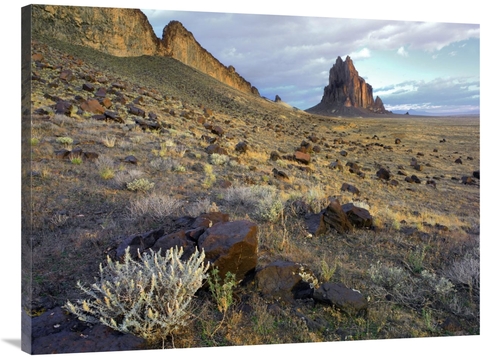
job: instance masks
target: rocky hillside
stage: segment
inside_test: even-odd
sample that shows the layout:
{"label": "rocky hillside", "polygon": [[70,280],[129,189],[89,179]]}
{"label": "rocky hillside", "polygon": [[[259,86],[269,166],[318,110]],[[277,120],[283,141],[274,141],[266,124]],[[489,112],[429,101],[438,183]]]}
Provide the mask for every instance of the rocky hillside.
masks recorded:
{"label": "rocky hillside", "polygon": [[325,87],[321,103],[305,111],[312,113],[326,115],[340,115],[387,114],[381,99],[378,96],[374,101],[372,86],[365,81],[358,73],[354,66],[353,62],[348,55],[344,62],[339,55],[333,67],[330,70],[328,86]]}
{"label": "rocky hillside", "polygon": [[159,56],[169,56],[211,76],[224,83],[243,92],[258,95],[259,91],[235,71],[233,66],[225,66],[221,63],[198,43],[192,34],[179,21],[172,21],[164,28],[162,39],[157,38],[146,16],[139,9],[106,8],[40,5],[34,5],[32,9],[33,13],[32,29],[34,34],[53,38],[74,44],[89,47],[111,55],[122,57],[133,57],[146,55]]}

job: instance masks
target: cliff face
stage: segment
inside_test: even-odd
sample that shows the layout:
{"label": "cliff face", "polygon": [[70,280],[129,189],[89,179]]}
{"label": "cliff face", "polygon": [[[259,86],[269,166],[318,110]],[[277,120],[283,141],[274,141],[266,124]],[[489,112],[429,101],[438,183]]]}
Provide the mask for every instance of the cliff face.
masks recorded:
{"label": "cliff face", "polygon": [[224,83],[241,91],[254,94],[259,95],[258,90],[236,72],[233,66],[226,67],[221,63],[198,43],[191,32],[189,32],[179,21],[172,21],[164,28],[161,42],[166,55],[170,56],[215,78]]}
{"label": "cliff face", "polygon": [[125,57],[147,55],[158,55],[160,43],[146,17],[140,10],[130,9],[83,7],[40,5],[32,5],[32,25],[33,33],[48,36],[71,43],[88,47],[116,56]]}
{"label": "cliff face", "polygon": [[350,114],[355,115],[369,112],[382,114],[387,113],[381,100],[378,96],[374,102],[372,86],[365,81],[358,73],[353,64],[352,60],[347,56],[345,61],[338,57],[329,74],[329,83],[324,89],[324,93],[321,102],[317,105],[307,110],[307,112],[325,114]]}
{"label": "cliff face", "polygon": [[191,33],[185,29],[179,21],[171,21],[164,29],[162,39],[157,38],[146,16],[138,9],[39,5],[32,5],[32,29],[33,33],[92,48],[118,57],[130,57],[146,55],[153,56],[169,56],[203,72],[232,87],[244,92],[259,95],[258,90],[236,72],[233,66],[226,67],[199,44]]}

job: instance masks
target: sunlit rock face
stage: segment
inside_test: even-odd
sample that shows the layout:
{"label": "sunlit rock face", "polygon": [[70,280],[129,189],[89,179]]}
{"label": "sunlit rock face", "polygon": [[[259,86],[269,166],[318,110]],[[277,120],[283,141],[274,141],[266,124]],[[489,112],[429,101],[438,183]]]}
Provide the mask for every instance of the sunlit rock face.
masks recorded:
{"label": "sunlit rock face", "polygon": [[358,73],[354,66],[353,62],[348,55],[344,62],[339,56],[330,71],[328,84],[324,89],[324,93],[321,102],[317,105],[307,110],[308,112],[322,114],[354,114],[368,112],[376,113],[386,113],[382,100],[378,96],[374,101],[372,86],[365,81]]}
{"label": "sunlit rock face", "polygon": [[158,38],[144,13],[137,9],[67,6],[33,5],[32,10],[32,28],[33,34],[52,37],[66,42],[91,48],[114,56],[125,57],[130,57],[147,55],[152,56],[169,56],[213,77],[226,84],[243,92],[259,95],[259,91],[235,71],[233,65],[225,66],[221,63],[198,43],[192,34],[179,21],[172,21],[164,28],[162,39]]}

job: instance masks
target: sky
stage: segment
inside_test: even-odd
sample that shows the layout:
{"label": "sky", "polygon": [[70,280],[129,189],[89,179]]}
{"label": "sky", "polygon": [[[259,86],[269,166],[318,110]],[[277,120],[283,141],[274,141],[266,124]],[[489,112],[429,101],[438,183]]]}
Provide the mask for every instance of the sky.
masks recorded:
{"label": "sky", "polygon": [[324,88],[328,83],[329,71],[339,55],[343,60],[349,55],[359,75],[373,87],[373,95],[381,98],[387,110],[398,112],[412,110],[438,114],[479,113],[480,75],[480,24],[464,23],[390,20],[279,15],[222,12],[170,11],[163,6],[158,9],[142,8],[158,37],[162,37],[163,28],[172,20],[178,20],[192,33],[200,45],[226,66],[233,65],[237,72],[258,89],[261,95],[274,100],[276,95],[291,105],[304,110],[318,104],[322,97]]}

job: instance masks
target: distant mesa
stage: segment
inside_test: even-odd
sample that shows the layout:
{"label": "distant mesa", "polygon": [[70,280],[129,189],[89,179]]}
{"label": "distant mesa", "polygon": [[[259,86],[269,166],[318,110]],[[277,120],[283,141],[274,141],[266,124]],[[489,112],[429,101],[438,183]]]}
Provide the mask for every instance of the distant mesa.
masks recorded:
{"label": "distant mesa", "polygon": [[391,112],[386,110],[381,99],[377,96],[374,101],[372,86],[359,76],[350,57],[347,56],[345,62],[339,56],[330,71],[329,76],[329,83],[324,89],[324,93],[321,102],[315,106],[306,110],[306,112],[322,115],[331,116],[357,116],[379,114],[386,114]]}
{"label": "distant mesa", "polygon": [[226,84],[243,92],[260,96],[258,89],[238,74],[233,66],[225,66],[199,44],[191,33],[179,21],[172,21],[165,26],[161,40],[156,36],[152,27],[144,13],[137,9],[132,9],[74,6],[32,5],[32,33],[50,37],[66,42],[91,48],[117,57],[156,56],[169,56],[214,78]]}

